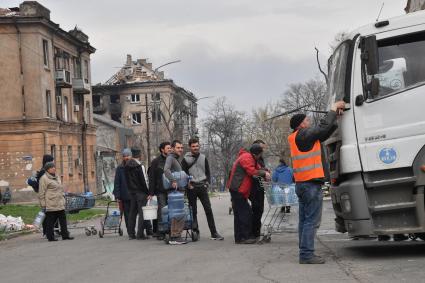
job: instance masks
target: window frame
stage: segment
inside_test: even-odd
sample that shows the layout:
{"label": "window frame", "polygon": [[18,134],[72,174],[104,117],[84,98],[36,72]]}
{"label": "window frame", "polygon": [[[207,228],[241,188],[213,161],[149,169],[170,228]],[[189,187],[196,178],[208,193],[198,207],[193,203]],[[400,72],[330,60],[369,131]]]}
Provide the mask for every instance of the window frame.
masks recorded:
{"label": "window frame", "polygon": [[[142,113],[140,112],[132,112],[131,115],[131,124],[135,126],[137,125],[141,125],[142,124],[141,120],[142,122]],[[136,119],[134,119],[135,116],[133,115],[140,115],[140,122],[137,122]]]}

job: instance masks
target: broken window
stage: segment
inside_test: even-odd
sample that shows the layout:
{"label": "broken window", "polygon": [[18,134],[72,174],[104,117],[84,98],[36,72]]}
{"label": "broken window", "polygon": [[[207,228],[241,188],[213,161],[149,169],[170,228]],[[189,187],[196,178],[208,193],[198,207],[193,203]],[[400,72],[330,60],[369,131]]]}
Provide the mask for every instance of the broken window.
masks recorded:
{"label": "broken window", "polygon": [[131,121],[132,125],[140,125],[141,123],[141,112],[135,112],[137,113],[132,113],[131,116]]}

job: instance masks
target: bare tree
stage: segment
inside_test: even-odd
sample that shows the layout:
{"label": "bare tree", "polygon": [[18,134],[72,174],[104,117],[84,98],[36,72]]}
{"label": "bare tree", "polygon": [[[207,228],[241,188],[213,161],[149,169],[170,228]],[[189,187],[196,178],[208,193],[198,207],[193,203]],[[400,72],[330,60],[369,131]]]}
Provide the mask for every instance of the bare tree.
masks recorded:
{"label": "bare tree", "polygon": [[317,123],[320,119],[322,114],[311,112],[314,111],[325,111],[327,106],[327,87],[325,82],[317,78],[308,81],[304,83],[296,83],[290,84],[288,90],[284,93],[282,98],[279,104],[279,106],[285,110],[290,110],[298,108],[306,105],[308,106],[299,111],[310,115],[312,118],[314,123]]}
{"label": "bare tree", "polygon": [[212,174],[214,174],[226,182],[233,162],[236,158],[239,151],[242,146],[245,124],[245,116],[243,112],[237,111],[233,105],[228,103],[224,97],[217,99],[211,108],[208,110],[207,119],[204,120],[203,125],[208,141],[210,164],[214,164],[212,170],[218,170]]}
{"label": "bare tree", "polygon": [[260,107],[253,110],[251,120],[247,127],[246,136],[247,141],[251,143],[256,139],[261,139],[266,142],[268,146],[268,150],[266,153],[266,161],[269,163],[276,163],[282,152],[285,152],[286,157],[289,158],[289,148],[287,138],[290,132],[289,123],[289,117],[284,116],[277,119],[267,120],[267,119],[280,113],[281,111],[281,107],[274,103],[269,103],[264,107]]}

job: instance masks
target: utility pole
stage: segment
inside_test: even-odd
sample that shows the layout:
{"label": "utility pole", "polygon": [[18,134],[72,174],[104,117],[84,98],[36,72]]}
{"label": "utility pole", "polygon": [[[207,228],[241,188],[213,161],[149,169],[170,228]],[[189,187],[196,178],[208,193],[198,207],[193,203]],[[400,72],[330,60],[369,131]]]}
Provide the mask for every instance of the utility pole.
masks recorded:
{"label": "utility pole", "polygon": [[159,144],[159,121],[158,117],[160,116],[161,102],[161,93],[157,102],[156,97],[156,91],[155,86],[157,73],[159,69],[165,66],[181,62],[181,60],[174,60],[176,61],[171,61],[167,63],[163,64],[158,67],[154,69],[153,73],[155,81],[153,83],[153,98],[155,118],[155,138],[156,146],[160,145]]}
{"label": "utility pole", "polygon": [[147,159],[149,165],[151,161],[150,150],[150,133],[149,118],[149,114],[148,99],[148,95],[146,92],[145,96],[145,100],[146,120],[146,128],[147,134],[146,132],[147,146]]}

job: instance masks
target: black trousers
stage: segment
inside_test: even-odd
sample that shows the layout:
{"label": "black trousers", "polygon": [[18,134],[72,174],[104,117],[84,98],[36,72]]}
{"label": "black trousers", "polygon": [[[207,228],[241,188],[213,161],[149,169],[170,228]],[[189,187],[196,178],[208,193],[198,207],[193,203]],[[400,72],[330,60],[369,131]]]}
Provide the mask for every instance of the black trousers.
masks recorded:
{"label": "black trousers", "polygon": [[162,220],[162,208],[167,205],[167,200],[168,200],[166,191],[163,193],[158,193],[156,194],[157,198],[158,209],[157,214],[157,219],[152,221],[153,223],[153,231],[154,233],[158,233],[158,226],[159,224]]}
{"label": "black trousers", "polygon": [[67,227],[67,223],[65,211],[61,210],[62,211],[49,211],[45,213],[46,215],[44,222],[45,222],[46,236],[48,240],[53,240],[54,238],[54,226],[57,220],[58,222],[59,220],[61,234],[62,238],[66,238],[70,235],[69,234]]}
{"label": "black trousers", "polygon": [[130,200],[120,200],[122,204],[123,213],[124,215],[124,219],[127,230],[128,233],[129,229],[128,231],[129,224],[129,216],[130,212],[131,202]]}
{"label": "black trousers", "polygon": [[260,184],[257,179],[253,179],[253,186],[249,198],[251,202],[253,215],[252,218],[252,232],[255,237],[259,237],[261,232],[261,221],[264,210],[264,190]]}
{"label": "black trousers", "polygon": [[248,200],[243,197],[239,192],[230,191],[233,208],[234,220],[234,234],[235,242],[240,242],[240,241],[249,239],[253,237],[252,230],[252,209],[248,202]]}
{"label": "black trousers", "polygon": [[[147,200],[148,194],[141,192],[135,193],[130,193],[130,209],[128,223],[127,231],[129,236],[135,236],[140,237],[145,236],[144,229],[148,229],[150,228],[145,226],[142,207],[147,205]],[[137,235],[135,231],[136,225],[136,220],[137,222]],[[150,222],[149,220],[145,222]]]}
{"label": "black trousers", "polygon": [[195,185],[193,189],[188,189],[188,197],[189,203],[192,208],[193,220],[193,226],[192,226],[194,230],[199,232],[197,217],[197,198],[201,201],[203,207],[207,218],[209,229],[212,235],[216,233],[216,228],[213,214],[209,197],[208,192],[208,185]]}

